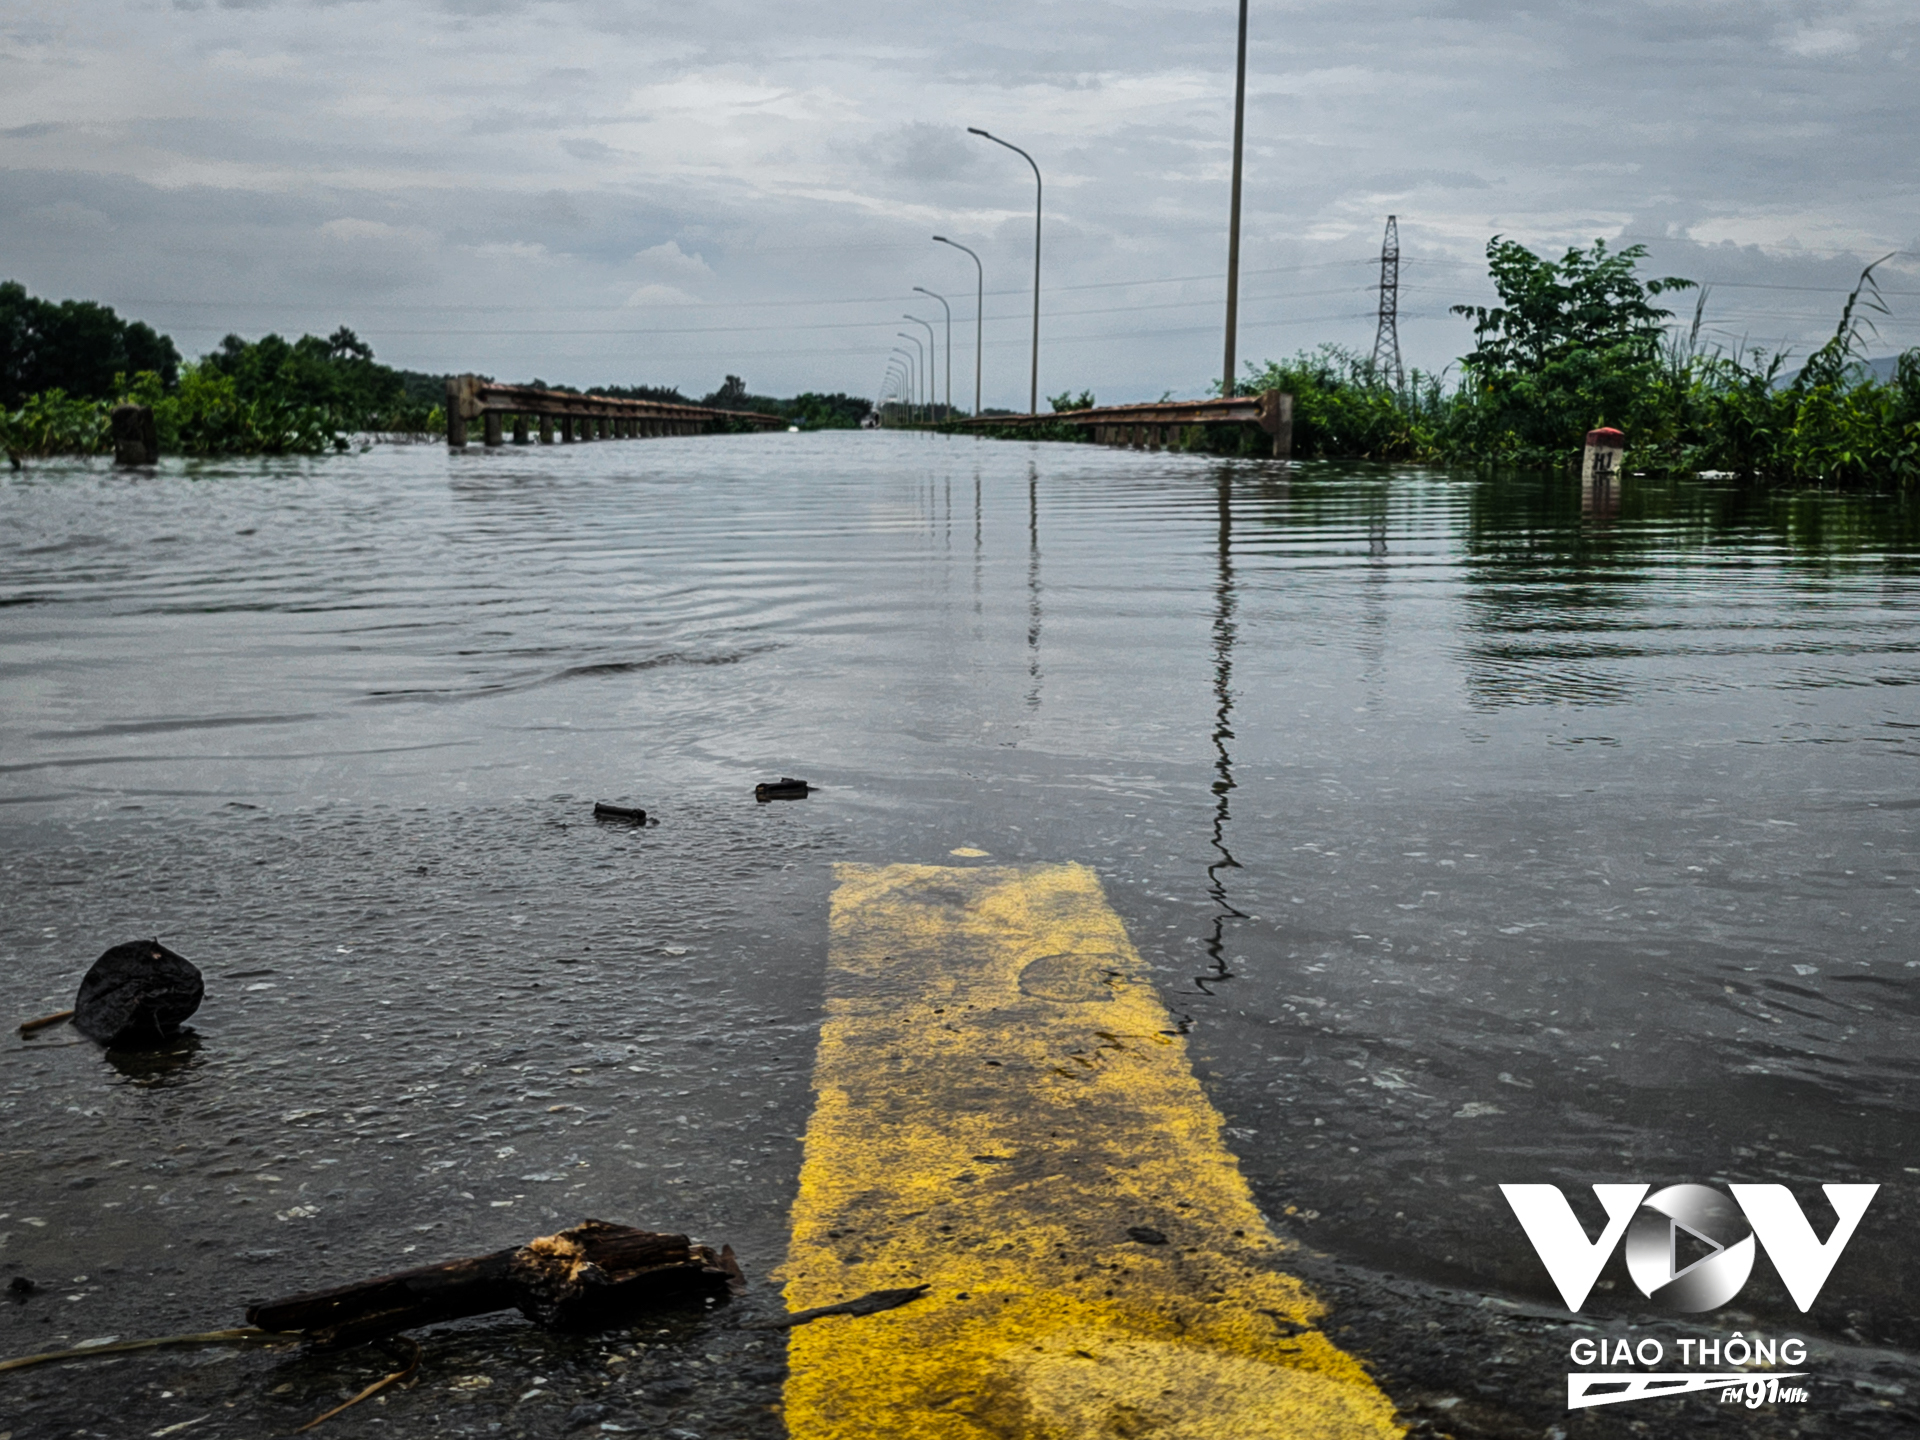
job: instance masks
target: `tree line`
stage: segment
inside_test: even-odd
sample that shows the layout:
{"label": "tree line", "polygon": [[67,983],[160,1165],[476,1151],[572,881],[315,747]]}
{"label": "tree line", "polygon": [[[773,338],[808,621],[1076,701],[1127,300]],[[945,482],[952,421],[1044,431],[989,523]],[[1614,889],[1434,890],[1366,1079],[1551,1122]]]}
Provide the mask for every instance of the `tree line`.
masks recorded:
{"label": "tree line", "polygon": [[[326,336],[244,338],[231,334],[197,361],[184,361],[173,341],[143,322],[122,319],[112,308],[92,301],[40,299],[15,281],[0,282],[0,445],[16,466],[23,457],[110,452],[109,413],[119,403],[150,405],[162,452],[189,455],[254,454],[318,454],[348,449],[355,434],[436,434],[444,428],[445,376],[390,367],[377,361],[372,348],[345,325]],[[762,411],[809,429],[856,427],[870,410],[866,400],[842,394],[812,394],[785,399],[751,395],[739,377],[729,375],[718,390],[695,402],[673,387],[608,385],[591,393]]]}

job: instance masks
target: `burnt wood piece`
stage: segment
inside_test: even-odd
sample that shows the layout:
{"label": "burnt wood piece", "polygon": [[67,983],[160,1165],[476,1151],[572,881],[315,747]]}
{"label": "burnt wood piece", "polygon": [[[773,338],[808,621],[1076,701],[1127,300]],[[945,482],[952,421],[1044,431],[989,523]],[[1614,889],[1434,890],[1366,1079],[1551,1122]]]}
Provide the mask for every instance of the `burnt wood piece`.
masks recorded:
{"label": "burnt wood piece", "polygon": [[635,1307],[698,1295],[721,1295],[744,1283],[729,1246],[718,1254],[707,1246],[691,1244],[687,1236],[646,1231],[590,1219],[569,1230],[536,1239],[523,1246],[248,1306],[247,1323],[271,1331],[301,1331],[307,1341],[323,1348],[337,1348],[424,1325],[512,1308],[551,1328],[585,1328],[604,1323]]}
{"label": "burnt wood piece", "polygon": [[807,782],[789,777],[781,777],[780,781],[758,784],[755,788],[755,800],[763,803],[772,800],[801,799],[807,796],[811,788]]}
{"label": "burnt wood piece", "polygon": [[598,820],[624,821],[636,824],[646,824],[647,812],[641,808],[621,806],[603,802],[596,802],[593,809],[594,818]]}
{"label": "burnt wood piece", "polygon": [[119,944],[105,952],[87,972],[78,990],[72,1023],[82,1034],[111,1049],[161,1043],[173,1035],[200,1005],[205,988],[201,974],[193,964],[155,940]]}

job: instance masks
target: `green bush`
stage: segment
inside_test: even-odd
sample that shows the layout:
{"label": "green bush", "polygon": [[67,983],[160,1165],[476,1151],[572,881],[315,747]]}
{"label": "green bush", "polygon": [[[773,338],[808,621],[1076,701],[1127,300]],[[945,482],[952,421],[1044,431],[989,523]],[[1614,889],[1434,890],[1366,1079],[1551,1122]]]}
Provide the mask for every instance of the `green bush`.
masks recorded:
{"label": "green bush", "polygon": [[1413,371],[1405,387],[1397,392],[1357,353],[1336,344],[1322,344],[1316,350],[1297,353],[1291,360],[1248,365],[1238,388],[1243,395],[1274,389],[1293,395],[1293,454],[1302,458],[1336,457],[1405,461],[1434,458],[1446,407],[1437,378]]}
{"label": "green bush", "polygon": [[111,448],[108,406],[103,402],[69,396],[59,388],[27,397],[19,409],[10,413],[0,408],[0,446],[17,465],[19,458],[61,455],[89,455],[107,453]]}

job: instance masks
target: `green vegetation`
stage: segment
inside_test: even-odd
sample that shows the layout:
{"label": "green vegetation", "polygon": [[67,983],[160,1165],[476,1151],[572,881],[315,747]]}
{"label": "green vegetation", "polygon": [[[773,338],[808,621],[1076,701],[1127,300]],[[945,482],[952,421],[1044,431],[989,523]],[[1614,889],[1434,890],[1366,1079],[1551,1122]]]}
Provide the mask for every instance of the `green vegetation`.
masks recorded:
{"label": "green vegetation", "polygon": [[1355,353],[1331,346],[1249,369],[1241,390],[1280,389],[1295,395],[1295,455],[1536,466],[1574,463],[1587,430],[1610,425],[1625,432],[1632,469],[1668,473],[1714,471],[1772,483],[1853,486],[1911,485],[1920,480],[1920,348],[1898,356],[1891,378],[1877,378],[1863,363],[1872,313],[1887,313],[1870,264],[1844,306],[1833,336],[1789,377],[1784,352],[1703,350],[1698,340],[1706,297],[1701,294],[1689,329],[1676,335],[1658,296],[1693,287],[1684,279],[1641,280],[1634,271],[1644,247],[1611,252],[1602,240],[1553,262],[1497,236],[1487,248],[1499,305],[1454,309],[1474,322],[1475,349],[1462,360],[1462,380],[1453,390],[1417,371],[1397,390]]}
{"label": "green vegetation", "polygon": [[370,431],[430,431],[439,428],[444,378],[394,370],[375,361],[370,347],[344,326],[325,339],[306,334],[293,342],[271,334],[253,343],[229,334],[216,351],[184,366],[172,341],[140,322],[124,322],[109,308],[92,302],[39,300],[11,281],[0,285],[0,444],[16,465],[21,457],[110,451],[108,414],[117,403],[152,405],[162,451],[189,454],[316,454],[347,448],[347,434]]}
{"label": "green vegetation", "polygon": [[[344,325],[325,338],[306,334],[293,341],[272,333],[254,342],[229,334],[215,351],[184,365],[171,339],[91,301],[40,301],[15,282],[0,283],[0,446],[16,466],[22,458],[110,452],[109,413],[119,403],[152,405],[162,452],[200,456],[231,454],[318,454],[348,449],[350,435],[372,433],[436,434],[444,427],[445,376],[395,369],[376,362],[371,347]],[[769,413],[807,429],[856,428],[870,412],[869,401],[844,394],[803,394],[790,400],[751,395],[738,376],[728,376],[719,390],[695,403],[674,387],[608,385],[591,393]],[[539,388],[572,389],[535,380]]]}
{"label": "green vegetation", "polygon": [[[1887,313],[1872,265],[1865,268],[1828,341],[1792,372],[1786,353],[1702,348],[1699,338],[1707,295],[1700,293],[1690,328],[1677,329],[1661,298],[1696,287],[1685,278],[1640,278],[1644,248],[1574,247],[1552,260],[1496,235],[1486,249],[1497,305],[1454,307],[1473,327],[1474,348],[1461,359],[1456,383],[1416,371],[1395,387],[1356,352],[1332,345],[1247,368],[1241,392],[1275,389],[1293,394],[1295,456],[1535,467],[1572,464],[1587,430],[1608,424],[1626,433],[1630,467],[1654,473],[1718,472],[1771,483],[1864,487],[1920,484],[1920,348],[1899,355],[1886,376],[1864,364],[1873,315]],[[40,300],[8,281],[0,286],[0,443],[11,457],[105,453],[111,406],[124,401],[153,405],[162,451],[190,454],[313,454],[346,448],[351,433],[439,431],[445,377],[392,369],[345,326],[328,336],[226,338],[215,352],[183,365],[171,339],[94,302]],[[693,403],[675,387],[608,385],[592,393],[773,414],[804,429],[857,428],[873,414],[865,398],[808,392],[788,400],[755,394],[730,374],[718,389]],[[1263,454],[1268,442],[1249,425],[1190,426],[1172,441],[1181,448]],[[976,433],[1088,440],[1086,427],[1049,424]],[[1049,397],[1054,412],[1093,406],[1091,390]],[[907,419],[897,404],[886,418]]]}

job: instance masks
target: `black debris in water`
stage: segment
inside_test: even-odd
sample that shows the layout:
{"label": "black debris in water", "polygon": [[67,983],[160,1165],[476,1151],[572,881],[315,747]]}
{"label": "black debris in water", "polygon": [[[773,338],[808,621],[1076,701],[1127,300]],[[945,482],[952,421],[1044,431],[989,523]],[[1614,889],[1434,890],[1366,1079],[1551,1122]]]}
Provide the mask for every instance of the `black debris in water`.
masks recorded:
{"label": "black debris in water", "polygon": [[1131,1240],[1145,1245],[1163,1245],[1167,1243],[1167,1236],[1162,1232],[1154,1228],[1145,1226],[1131,1226],[1126,1233]]}
{"label": "black debris in water", "polygon": [[75,1002],[73,1024],[85,1036],[104,1046],[124,1049],[160,1043],[171,1037],[198,1008],[205,992],[201,972],[190,962],[153,939],[116,945],[104,953],[84,976]]}
{"label": "black debris in water", "polygon": [[806,781],[783,776],[776,782],[758,783],[755,788],[755,799],[759,802],[805,798],[812,788]]}
{"label": "black debris in water", "polygon": [[593,809],[595,820],[619,821],[643,826],[647,820],[647,812],[643,809],[616,805],[605,802],[596,802]]}
{"label": "black debris in water", "polygon": [[863,1316],[879,1313],[908,1304],[922,1297],[931,1287],[925,1283],[912,1286],[874,1291],[858,1298],[791,1313],[773,1322],[769,1328],[790,1328],[832,1315]]}

